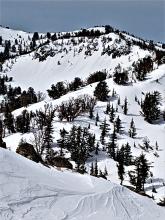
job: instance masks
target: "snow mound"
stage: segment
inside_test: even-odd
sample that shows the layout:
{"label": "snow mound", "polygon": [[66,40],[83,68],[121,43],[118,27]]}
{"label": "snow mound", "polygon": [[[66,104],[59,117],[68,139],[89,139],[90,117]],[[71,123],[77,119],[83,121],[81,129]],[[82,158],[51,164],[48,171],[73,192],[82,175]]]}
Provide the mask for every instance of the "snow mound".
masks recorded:
{"label": "snow mound", "polygon": [[98,220],[102,219],[107,220],[111,219],[116,220],[123,220],[134,219],[132,220],[164,219],[165,211],[164,209],[156,205],[151,199],[143,197],[134,193],[123,187],[117,185],[105,180],[92,177],[88,175],[82,175],[68,171],[63,172],[47,168],[33,162],[14,153],[0,148],[0,220],[19,220],[17,219],[33,220]]}

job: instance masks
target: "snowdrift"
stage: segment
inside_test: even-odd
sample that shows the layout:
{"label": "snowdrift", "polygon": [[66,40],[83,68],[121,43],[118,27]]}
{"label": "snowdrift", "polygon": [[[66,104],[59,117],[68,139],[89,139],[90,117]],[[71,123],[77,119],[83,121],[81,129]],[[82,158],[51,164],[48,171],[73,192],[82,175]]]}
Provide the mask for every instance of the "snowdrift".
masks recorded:
{"label": "snowdrift", "polygon": [[164,209],[158,206],[150,199],[134,193],[123,187],[117,185],[105,180],[92,177],[88,175],[82,175],[68,171],[63,171],[63,172],[47,168],[33,162],[14,153],[0,148],[0,219],[3,220],[22,220],[20,219],[30,220],[98,220],[102,219],[107,220],[126,220],[130,219],[135,220],[150,220],[148,219],[157,220],[164,219],[165,213]]}

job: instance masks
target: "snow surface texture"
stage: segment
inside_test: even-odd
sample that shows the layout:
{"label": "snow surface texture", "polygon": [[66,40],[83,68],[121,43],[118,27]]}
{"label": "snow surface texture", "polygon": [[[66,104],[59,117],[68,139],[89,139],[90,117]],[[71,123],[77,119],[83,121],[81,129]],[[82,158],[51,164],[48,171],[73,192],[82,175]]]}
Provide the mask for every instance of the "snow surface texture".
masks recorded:
{"label": "snow surface texture", "polygon": [[67,171],[62,172],[44,167],[18,155],[16,153],[8,151],[9,150],[0,149],[0,200],[0,220],[19,220],[17,219],[25,220],[94,220],[98,220],[102,219],[107,220],[111,219],[116,220],[151,220],[164,220],[165,211],[163,208],[159,207],[150,199],[134,193],[125,188],[104,180],[85,175],[74,173]]}
{"label": "snow surface texture", "polygon": [[[92,56],[86,56],[84,55],[87,45],[92,46],[91,40],[86,38],[84,45],[73,46],[68,39],[63,41],[63,47],[61,46],[62,40],[58,40],[54,43],[50,43],[46,49],[50,49],[57,50],[55,57],[48,57],[44,62],[39,62],[38,59],[34,59],[34,54],[19,56],[13,64],[10,59],[5,68],[5,74],[14,77],[14,84],[26,88],[32,86],[36,90],[45,91],[49,88],[51,84],[60,81],[73,80],[74,77],[78,76],[84,79],[91,73],[100,70],[107,70],[108,74],[112,74],[115,67],[120,63],[123,68],[127,69],[131,68],[133,62],[150,54],[153,56],[149,51],[145,50],[145,51],[136,46],[132,47],[130,55],[125,55],[112,60],[112,56],[105,55],[101,56],[102,46],[102,36],[96,39],[96,50],[92,52]],[[157,140],[159,147],[158,153],[159,157],[154,156],[155,149],[149,152],[144,152],[149,160],[149,161],[154,162],[152,170],[154,177],[153,175],[152,182],[150,178],[145,186],[146,192],[150,195],[154,194],[154,197],[158,203],[160,197],[161,198],[165,197],[165,187],[163,184],[165,181],[165,174],[164,170],[165,166],[165,123],[161,121],[155,124],[148,124],[140,114],[140,107],[135,101],[135,94],[140,101],[144,96],[143,94],[150,91],[158,90],[162,96],[162,105],[159,107],[163,110],[165,107],[165,65],[158,66],[160,67],[155,66],[155,70],[149,74],[146,81],[133,83],[128,86],[119,86],[115,84],[111,78],[106,80],[107,83],[110,89],[110,95],[111,95],[113,87],[121,99],[122,105],[126,96],[128,99],[128,115],[124,115],[121,107],[120,106],[116,115],[119,115],[122,121],[125,132],[119,136],[118,142],[119,146],[128,141],[131,146],[133,156],[139,156],[142,151],[137,144],[141,144],[144,138],[148,137],[152,146],[154,146]],[[69,131],[73,123],[79,125],[87,127],[90,122],[91,126],[90,131],[96,134],[96,140],[99,141],[100,137],[100,133],[99,126],[95,126],[95,120],[90,120],[88,115],[86,114],[80,116],[72,123],[60,122],[57,116],[54,121],[54,143],[59,139],[59,130],[64,127]],[[109,174],[108,179],[116,183],[119,183],[115,161],[109,158],[105,152],[99,151],[99,156],[95,155],[87,161],[86,166],[88,170],[93,161],[97,158],[99,168],[104,170],[105,164]],[[87,94],[92,95],[97,83],[85,87],[75,92],[71,92],[54,101],[48,98],[41,102],[28,107],[27,110],[32,111],[42,108],[47,103],[51,103],[55,105],[67,100],[72,97],[76,97],[80,95]],[[30,133],[22,135],[22,134],[17,133],[7,136],[4,140],[9,148],[14,151],[15,151],[21,138],[26,138],[26,140],[30,142],[32,134]],[[104,119],[106,117],[112,131],[113,126],[109,121],[109,117],[104,114],[107,103],[101,102],[97,102],[94,114],[99,113],[101,123]],[[129,138],[128,131],[132,117],[134,121],[137,131],[137,136],[135,139]],[[21,36],[21,31],[5,30],[0,34],[5,39],[10,39],[19,33]],[[125,44],[122,40],[119,45],[115,42],[120,38],[117,34],[111,33],[105,37],[110,37],[113,39],[107,45],[115,45],[119,47]],[[15,117],[19,115],[22,112],[23,108],[13,111]],[[117,98],[111,101],[114,107],[117,105]],[[28,35],[23,31],[22,38],[28,39]],[[125,178],[124,184],[128,185],[128,175]],[[152,193],[152,187],[156,187],[157,193]],[[78,54],[79,47],[82,47],[82,52]],[[68,51],[68,53],[62,51],[65,47]],[[131,165],[127,170],[127,171],[132,169]],[[134,149],[134,141],[137,147]],[[60,65],[56,64],[60,61]]]}

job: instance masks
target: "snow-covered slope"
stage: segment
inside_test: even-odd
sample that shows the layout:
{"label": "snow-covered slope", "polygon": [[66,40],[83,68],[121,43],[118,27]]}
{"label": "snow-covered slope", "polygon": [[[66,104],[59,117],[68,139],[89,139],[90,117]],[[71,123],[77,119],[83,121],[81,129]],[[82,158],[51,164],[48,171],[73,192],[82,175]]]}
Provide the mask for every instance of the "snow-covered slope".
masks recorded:
{"label": "snow-covered slope", "polygon": [[78,174],[67,171],[62,172],[44,167],[7,150],[0,149],[0,220],[7,220],[11,219],[15,220],[22,219],[29,220],[98,220],[102,219],[107,220],[111,219],[116,220],[151,220],[164,220],[165,210],[159,207],[150,199],[136,194],[123,187],[114,184],[105,180]]}
{"label": "snow-covered slope", "polygon": [[33,36],[31,35],[33,34],[29,33],[19,30],[14,30],[9,28],[5,28],[0,26],[0,35],[2,38],[2,39],[6,40],[10,40],[12,41],[16,39],[17,39],[17,40],[21,38],[25,40],[26,41],[28,40],[28,36]]}
{"label": "snow-covered slope", "polygon": [[[108,74],[113,75],[114,69],[120,62],[122,69],[127,69],[129,72],[130,85],[124,86],[115,84],[112,78],[106,80],[110,90],[111,96],[113,88],[121,99],[121,103],[115,116],[119,115],[123,125],[124,133],[119,136],[117,143],[120,147],[124,143],[129,142],[133,156],[139,156],[142,150],[139,146],[145,137],[149,138],[153,150],[145,153],[149,161],[153,162],[153,167],[151,170],[154,176],[148,180],[145,189],[149,195],[154,194],[154,199],[165,198],[165,174],[164,170],[165,166],[165,122],[160,120],[155,124],[150,124],[146,122],[140,113],[141,108],[135,101],[135,95],[140,100],[144,98],[144,93],[156,90],[160,92],[162,97],[160,109],[165,110],[165,64],[159,66],[154,62],[154,70],[147,76],[147,80],[141,82],[135,81],[131,74],[133,62],[148,55],[154,59],[155,53],[151,50],[145,50],[141,49],[136,45],[132,45],[130,54],[114,58],[106,54],[102,55],[104,47],[114,47],[123,50],[127,47],[125,40],[121,39],[119,35],[115,33],[109,34],[92,39],[85,37],[81,43],[78,38],[74,38],[74,42],[70,39],[59,39],[55,41],[51,41],[46,45],[29,54],[20,56],[15,59],[7,60],[3,67],[3,72],[9,76],[12,76],[15,81],[10,84],[20,86],[24,89],[31,86],[37,91],[46,92],[50,85],[59,81],[71,81],[77,76],[84,79],[90,74],[100,70],[105,70]],[[95,119],[89,119],[89,114],[83,114],[75,119],[73,123],[59,121],[59,118],[56,116],[53,124],[54,128],[54,143],[56,144],[59,137],[59,131],[64,127],[68,132],[73,124],[85,127],[90,123],[90,132],[96,133],[96,141],[100,141],[100,127],[95,125]],[[117,173],[116,162],[107,155],[100,147],[99,155],[95,155],[87,160],[86,167],[88,171],[91,164],[97,158],[99,169],[104,170],[105,164],[109,174],[108,179],[117,183],[119,182]],[[26,107],[28,111],[34,111],[44,107],[45,103],[57,105],[79,95],[88,94],[92,96],[97,83],[86,86],[74,92],[71,92],[54,101],[47,97],[44,101]],[[17,133],[7,135],[4,139],[8,147],[15,151],[21,138],[25,138],[29,143],[32,137],[32,133],[23,134]],[[100,180],[96,180],[90,177],[83,177],[74,173],[73,178],[77,181],[81,179],[84,184],[82,188],[86,186],[90,192],[89,182],[92,182],[94,188],[96,187],[94,182],[100,183],[103,189],[112,188],[111,183]],[[107,103],[98,101],[94,110],[94,116],[99,112],[100,122],[97,124],[100,125],[106,116],[112,132],[113,124],[109,122],[109,116],[104,113],[106,108]],[[42,62],[35,58],[36,53],[41,53],[42,48],[46,51],[52,51],[56,54],[53,57],[49,56]],[[137,131],[137,137],[133,139],[129,137],[128,132],[132,117],[134,120]],[[18,35],[17,31],[7,30],[5,32],[0,30],[0,35],[7,39],[13,39]],[[128,100],[128,114],[124,115],[121,105],[123,105],[126,96]],[[155,150],[155,142],[157,141],[159,146],[158,157],[154,156]],[[13,114],[16,118],[24,108],[14,110]],[[117,99],[112,99],[111,102],[115,108],[117,105]],[[124,185],[129,185],[128,176],[127,174],[124,181]],[[91,47],[91,55],[84,54]],[[154,185],[158,193],[151,193]],[[128,190],[122,188],[123,195],[127,194]],[[60,174],[61,182],[65,181],[59,172],[55,171],[53,172]],[[96,208],[97,206],[92,196],[93,203]],[[127,171],[132,169],[132,166],[126,168]],[[44,175],[49,175],[45,169]],[[83,209],[83,205],[80,203],[79,207]],[[132,37],[126,34],[127,39]],[[105,37],[107,39],[104,46]],[[78,219],[78,213],[75,219]],[[64,175],[72,175],[68,173]],[[85,203],[83,199],[81,203]],[[74,194],[74,199],[77,198]],[[104,202],[99,203],[104,205]],[[112,213],[115,214],[115,209]],[[136,148],[134,146],[135,142]]]}
{"label": "snow-covered slope", "polygon": [[[102,41],[104,36],[102,36],[93,40],[86,38],[85,41],[76,45],[73,44],[70,39],[58,40],[48,45],[45,50],[51,50],[55,51],[55,57],[48,56],[47,59],[40,63],[38,59],[34,59],[35,53],[33,53],[19,57],[16,62],[11,64],[9,60],[8,65],[9,68],[4,68],[5,72],[7,71],[9,76],[12,76],[17,83],[23,88],[27,88],[31,86],[37,91],[45,91],[49,88],[51,84],[56,83],[59,81],[69,81],[73,80],[77,76],[84,79],[92,73],[99,71],[106,70],[109,74],[113,73],[115,67],[120,63],[122,66],[122,68],[129,69],[133,62],[139,59],[151,54],[148,50],[142,50],[137,46],[133,46],[129,55],[123,55],[114,59],[106,54],[102,55],[103,48],[109,46],[117,48],[121,50],[127,46],[124,40],[118,43],[119,37],[117,34],[112,33],[107,35],[106,34],[106,38],[111,38],[112,40],[104,45]],[[85,53],[88,49],[90,46],[92,53],[90,56],[85,55]],[[74,40],[78,42],[78,37]],[[94,48],[93,44],[97,45]],[[12,66],[11,71],[10,66]],[[58,66],[58,62],[60,63]]]}

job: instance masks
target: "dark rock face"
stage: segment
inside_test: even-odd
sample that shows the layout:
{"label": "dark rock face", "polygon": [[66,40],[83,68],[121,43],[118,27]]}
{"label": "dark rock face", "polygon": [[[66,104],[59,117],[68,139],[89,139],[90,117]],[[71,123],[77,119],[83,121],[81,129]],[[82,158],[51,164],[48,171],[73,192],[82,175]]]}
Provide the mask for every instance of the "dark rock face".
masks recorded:
{"label": "dark rock face", "polygon": [[71,163],[70,163],[68,159],[65,158],[60,156],[55,156],[57,157],[52,158],[50,162],[49,160],[49,165],[53,166],[66,168],[71,169],[73,169],[73,167]]}
{"label": "dark rock face", "polygon": [[37,154],[33,146],[34,145],[32,145],[28,143],[21,143],[17,149],[16,148],[16,153],[17,153],[33,161],[39,163],[37,162],[42,162],[42,161],[41,157]]}

